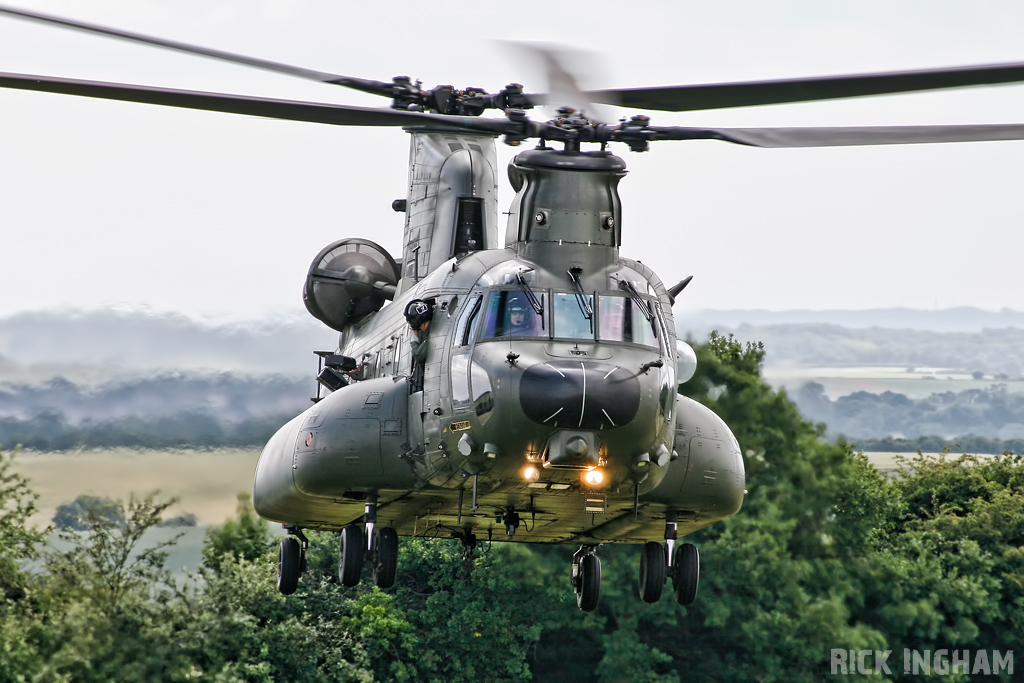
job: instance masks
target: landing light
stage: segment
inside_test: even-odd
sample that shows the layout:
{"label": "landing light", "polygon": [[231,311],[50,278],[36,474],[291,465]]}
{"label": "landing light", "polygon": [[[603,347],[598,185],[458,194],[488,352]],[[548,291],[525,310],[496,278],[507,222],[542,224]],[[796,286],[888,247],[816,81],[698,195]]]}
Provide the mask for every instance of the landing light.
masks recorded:
{"label": "landing light", "polygon": [[637,472],[645,472],[652,462],[649,454],[645,452],[638,455],[633,462],[633,469]]}
{"label": "landing light", "polygon": [[524,479],[531,482],[535,482],[539,479],[540,475],[540,471],[535,467],[531,465],[526,467],[522,470],[522,475]]}
{"label": "landing light", "polygon": [[600,470],[596,469],[590,469],[584,475],[584,481],[591,486],[597,486],[603,482],[604,476]]}

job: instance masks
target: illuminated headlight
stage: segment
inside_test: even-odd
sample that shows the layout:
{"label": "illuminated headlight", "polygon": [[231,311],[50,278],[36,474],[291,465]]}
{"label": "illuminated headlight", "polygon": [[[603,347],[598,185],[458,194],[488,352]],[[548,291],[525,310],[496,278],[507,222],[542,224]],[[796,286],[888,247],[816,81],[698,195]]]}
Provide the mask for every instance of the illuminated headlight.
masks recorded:
{"label": "illuminated headlight", "polygon": [[603,482],[604,476],[602,472],[598,469],[591,469],[586,472],[583,477],[586,484],[593,486],[599,485]]}
{"label": "illuminated headlight", "polygon": [[525,480],[531,482],[535,482],[539,479],[540,475],[539,469],[531,465],[526,467],[522,471],[522,475]]}

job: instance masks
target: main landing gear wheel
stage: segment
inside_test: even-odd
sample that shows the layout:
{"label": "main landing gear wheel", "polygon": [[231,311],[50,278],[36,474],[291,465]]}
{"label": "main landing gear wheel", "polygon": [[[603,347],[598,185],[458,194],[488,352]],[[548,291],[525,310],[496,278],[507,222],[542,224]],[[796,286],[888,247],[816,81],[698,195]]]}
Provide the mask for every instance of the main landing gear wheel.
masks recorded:
{"label": "main landing gear wheel", "polygon": [[658,601],[662,594],[666,579],[667,562],[665,549],[662,544],[655,542],[648,542],[643,546],[641,554],[639,578],[639,594],[642,600],[649,603],[654,603]]}
{"label": "main landing gear wheel", "polygon": [[343,585],[350,587],[355,586],[359,583],[362,570],[365,541],[362,527],[351,525],[343,528],[341,535],[338,571],[340,580]]}
{"label": "main landing gear wheel", "polygon": [[691,605],[695,601],[698,588],[700,563],[698,549],[692,544],[687,543],[680,546],[676,551],[673,575],[674,596],[678,603],[685,606]]}
{"label": "main landing gear wheel", "polygon": [[579,560],[575,587],[578,606],[580,610],[588,612],[594,611],[598,605],[600,599],[601,581],[601,566],[599,558],[594,553],[589,553],[582,556]]}
{"label": "main landing gear wheel", "polygon": [[284,595],[290,595],[296,591],[301,569],[301,546],[297,539],[290,537],[282,539],[279,548],[277,575],[277,584],[279,592]]}
{"label": "main landing gear wheel", "polygon": [[378,530],[374,543],[374,552],[375,560],[373,566],[374,583],[377,587],[383,589],[390,588],[394,584],[397,572],[399,542],[397,533],[393,528],[385,527]]}

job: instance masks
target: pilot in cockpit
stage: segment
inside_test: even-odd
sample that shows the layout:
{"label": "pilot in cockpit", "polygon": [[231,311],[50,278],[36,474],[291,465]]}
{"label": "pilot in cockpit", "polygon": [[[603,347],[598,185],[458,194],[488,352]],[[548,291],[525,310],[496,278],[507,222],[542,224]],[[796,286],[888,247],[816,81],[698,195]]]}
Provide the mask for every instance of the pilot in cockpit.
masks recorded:
{"label": "pilot in cockpit", "polygon": [[506,326],[508,336],[536,336],[533,316],[531,315],[527,304],[517,298],[511,300],[508,307],[509,315],[508,325]]}

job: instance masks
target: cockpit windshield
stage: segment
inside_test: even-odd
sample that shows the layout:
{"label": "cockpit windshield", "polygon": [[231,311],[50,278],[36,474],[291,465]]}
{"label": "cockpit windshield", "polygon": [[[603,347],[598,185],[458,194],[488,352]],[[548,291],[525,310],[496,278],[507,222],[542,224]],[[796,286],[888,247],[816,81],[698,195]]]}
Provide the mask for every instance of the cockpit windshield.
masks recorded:
{"label": "cockpit windshield", "polygon": [[[537,314],[531,305],[525,291],[511,290],[513,291],[491,291],[488,297],[481,338],[520,336],[532,337],[547,336],[541,316]],[[543,293],[537,293],[539,302],[543,308],[545,297]]]}
{"label": "cockpit windshield", "polygon": [[631,342],[653,347],[659,347],[653,323],[649,321],[638,302],[630,298],[620,296],[600,295],[599,300],[599,340],[612,341]]}
{"label": "cockpit windshield", "polygon": [[553,293],[554,307],[553,306],[554,317],[553,333],[556,338],[585,339],[593,340],[594,336],[593,328],[592,295],[586,295],[582,297],[574,293]]}
{"label": "cockpit windshield", "polygon": [[[482,340],[513,337],[582,340],[632,343],[659,349],[656,312],[643,308],[650,300],[615,294],[582,294],[578,292],[554,292],[539,290],[532,292],[544,314],[538,314],[529,297],[531,291],[502,289],[489,291],[485,296],[481,310],[483,319],[477,338]],[[470,334],[471,322],[465,329],[466,336]]]}

